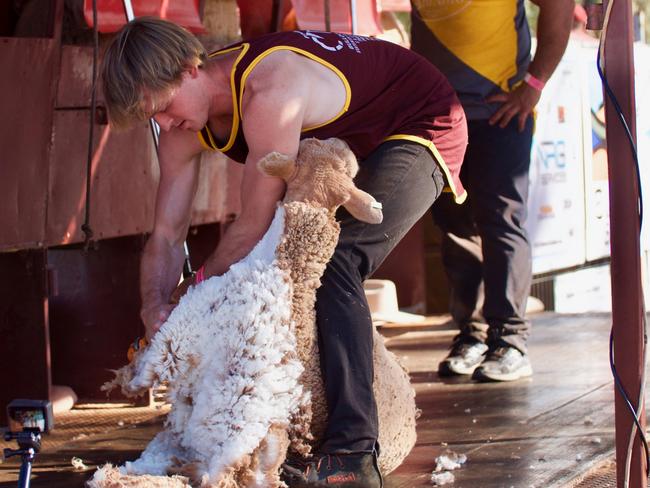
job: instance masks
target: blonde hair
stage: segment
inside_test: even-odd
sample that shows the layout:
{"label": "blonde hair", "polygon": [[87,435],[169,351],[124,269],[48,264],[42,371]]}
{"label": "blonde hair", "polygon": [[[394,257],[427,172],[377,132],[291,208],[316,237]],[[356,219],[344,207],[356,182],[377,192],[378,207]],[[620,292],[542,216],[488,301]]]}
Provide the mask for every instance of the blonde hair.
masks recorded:
{"label": "blonde hair", "polygon": [[105,52],[102,70],[103,90],[111,125],[118,128],[128,127],[137,121],[144,121],[155,112],[155,107],[145,107],[146,97],[168,96],[174,88],[180,85],[182,74],[185,70],[200,66],[206,61],[207,55],[205,48],[190,32],[171,22],[152,17],[140,17],[126,24],[118,33]]}

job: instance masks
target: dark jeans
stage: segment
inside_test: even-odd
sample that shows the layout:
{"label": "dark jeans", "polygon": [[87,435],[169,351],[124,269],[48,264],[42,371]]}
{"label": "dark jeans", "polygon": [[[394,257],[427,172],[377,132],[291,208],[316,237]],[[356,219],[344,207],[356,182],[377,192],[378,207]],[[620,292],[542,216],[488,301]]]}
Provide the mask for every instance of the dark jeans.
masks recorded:
{"label": "dark jeans", "polygon": [[342,226],[339,242],[322,278],[322,285],[317,292],[316,308],[321,364],[323,370],[329,414],[328,426],[324,443],[319,449],[324,452],[370,452],[374,449],[378,435],[377,411],[373,391],[373,326],[363,288],[362,282],[372,274],[404,235],[428,209],[441,191],[444,184],[442,173],[428,149],[416,143],[405,141],[390,141],[382,144],[363,162],[355,181],[357,186],[372,195],[383,204],[383,222],[377,226],[355,220],[342,206],[336,215]]}
{"label": "dark jeans", "polygon": [[461,171],[461,179],[470,196],[463,205],[456,205],[445,194],[433,206],[434,219],[443,231],[442,258],[450,286],[450,311],[453,319],[460,329],[459,339],[486,342],[489,346],[510,345],[526,353],[526,341],[530,331],[530,323],[525,317],[525,309],[531,283],[531,249],[524,226],[527,213],[530,155],[534,120],[529,117],[524,132],[518,132],[516,117],[505,129],[489,125],[486,120],[468,121],[469,143]]}

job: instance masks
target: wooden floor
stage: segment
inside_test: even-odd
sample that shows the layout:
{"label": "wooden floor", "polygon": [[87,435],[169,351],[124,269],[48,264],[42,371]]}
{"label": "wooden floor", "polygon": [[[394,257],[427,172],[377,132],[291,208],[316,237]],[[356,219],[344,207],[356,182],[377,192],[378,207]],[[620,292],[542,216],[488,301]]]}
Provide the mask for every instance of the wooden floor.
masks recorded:
{"label": "wooden floor", "polygon": [[388,342],[390,348],[404,359],[409,368],[417,394],[417,402],[423,413],[418,425],[418,443],[402,467],[388,477],[386,485],[391,488],[431,487],[430,474],[435,466],[435,457],[446,449],[467,455],[467,463],[460,469],[453,471],[456,479],[454,487],[475,488],[539,488],[562,487],[569,481],[612,454],[614,446],[613,407],[613,389],[608,360],[608,341],[611,318],[607,315],[559,316],[545,313],[534,318],[534,328],[530,343],[530,354],[534,370],[533,378],[511,383],[475,383],[466,379],[442,381],[435,372],[438,361],[444,356],[453,331],[415,331],[393,337]]}
{"label": "wooden floor", "polygon": [[[386,478],[386,488],[431,487],[431,473],[435,467],[435,458],[448,449],[467,456],[467,464],[453,472],[457,482],[448,486],[470,488],[542,488],[563,487],[590,468],[613,455],[614,440],[613,417],[613,389],[608,362],[608,337],[611,318],[607,315],[558,316],[552,313],[533,317],[534,328],[530,344],[530,353],[535,373],[532,378],[513,383],[493,384],[478,384],[466,379],[442,380],[436,374],[437,364],[444,356],[454,332],[439,320],[428,326],[382,328],[390,349],[402,358],[410,370],[422,415],[418,421],[418,443],[402,466]],[[93,471],[75,472],[71,467],[71,457],[81,457],[90,468],[108,461],[119,463],[135,458],[162,424],[159,418],[133,426],[117,426],[105,432],[46,448],[36,459],[32,487],[64,488],[81,486]],[[16,486],[16,462],[0,463],[0,487]]]}

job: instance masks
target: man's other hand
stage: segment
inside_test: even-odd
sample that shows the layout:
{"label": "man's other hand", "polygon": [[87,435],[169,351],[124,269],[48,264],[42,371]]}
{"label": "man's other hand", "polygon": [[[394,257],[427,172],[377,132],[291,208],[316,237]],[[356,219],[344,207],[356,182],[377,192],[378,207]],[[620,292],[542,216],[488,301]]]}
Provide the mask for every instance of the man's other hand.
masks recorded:
{"label": "man's other hand", "polygon": [[502,93],[490,96],[485,100],[490,103],[500,102],[504,103],[489,120],[490,125],[497,125],[504,129],[508,124],[515,115],[518,119],[518,128],[521,133],[524,129],[526,120],[532,113],[541,96],[541,92],[523,81],[517,88],[508,93]]}
{"label": "man's other hand", "polygon": [[175,304],[165,304],[155,305],[147,308],[143,308],[141,312],[141,318],[145,326],[146,336],[147,340],[151,340],[154,335],[167,320],[171,312],[175,308]]}

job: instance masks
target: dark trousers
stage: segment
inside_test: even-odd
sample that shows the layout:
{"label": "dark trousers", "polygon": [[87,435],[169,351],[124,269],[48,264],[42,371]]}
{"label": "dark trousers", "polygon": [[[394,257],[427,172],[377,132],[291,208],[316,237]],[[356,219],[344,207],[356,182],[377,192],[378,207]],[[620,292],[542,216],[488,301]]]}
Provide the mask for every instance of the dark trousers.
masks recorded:
{"label": "dark trousers", "polygon": [[460,329],[459,339],[485,341],[491,348],[509,344],[526,353],[526,341],[530,331],[530,323],[525,317],[525,309],[531,283],[531,251],[524,225],[526,219],[533,120],[529,117],[524,132],[518,132],[516,118],[506,128],[490,126],[486,120],[468,121],[469,143],[461,171],[461,179],[470,196],[463,205],[455,205],[445,194],[433,206],[434,219],[443,232],[442,258],[450,286],[450,311],[453,319]]}
{"label": "dark trousers", "polygon": [[320,450],[324,452],[370,452],[374,449],[378,435],[377,411],[373,391],[373,326],[362,282],[372,274],[404,235],[428,209],[440,193],[444,184],[442,173],[428,149],[416,143],[405,141],[390,141],[382,144],[363,162],[355,181],[357,186],[375,197],[383,206],[383,222],[377,226],[355,220],[342,206],[336,215],[342,226],[339,242],[322,278],[322,285],[317,292],[316,308],[321,364],[323,370],[329,414],[328,427]]}

